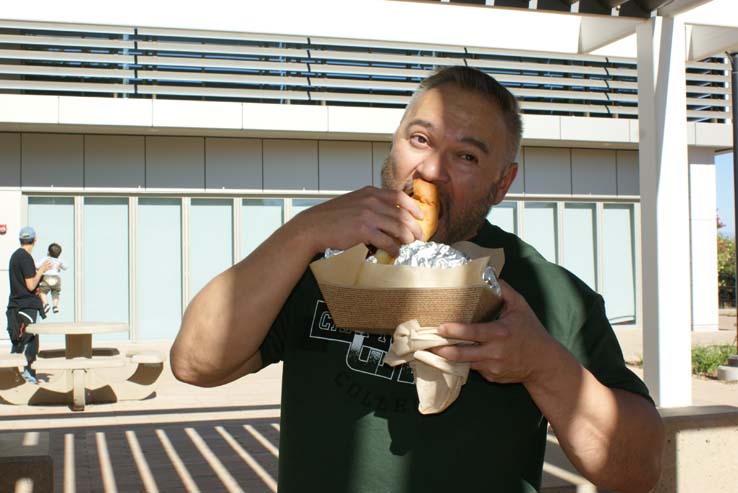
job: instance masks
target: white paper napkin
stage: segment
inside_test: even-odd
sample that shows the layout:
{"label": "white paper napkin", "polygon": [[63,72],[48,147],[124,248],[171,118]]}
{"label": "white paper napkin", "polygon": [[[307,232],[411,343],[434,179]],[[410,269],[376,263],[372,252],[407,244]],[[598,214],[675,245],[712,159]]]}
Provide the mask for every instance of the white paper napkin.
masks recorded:
{"label": "white paper napkin", "polygon": [[393,341],[385,358],[384,362],[391,366],[396,366],[407,362],[414,372],[419,400],[419,413],[424,414],[435,414],[443,411],[456,400],[464,383],[466,383],[470,367],[470,363],[451,362],[427,350],[434,347],[458,344],[470,344],[470,342],[458,339],[450,339],[437,335],[437,327],[421,327],[417,320],[410,320],[399,325],[395,330],[393,336]]}

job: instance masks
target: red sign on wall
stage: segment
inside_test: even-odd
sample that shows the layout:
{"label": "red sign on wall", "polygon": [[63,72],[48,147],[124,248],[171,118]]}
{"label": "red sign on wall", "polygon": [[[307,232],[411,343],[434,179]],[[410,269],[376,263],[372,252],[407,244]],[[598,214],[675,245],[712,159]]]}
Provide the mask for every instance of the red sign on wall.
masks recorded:
{"label": "red sign on wall", "polygon": [[0,235],[2,235],[6,234],[7,230],[7,225],[5,224],[0,224]]}

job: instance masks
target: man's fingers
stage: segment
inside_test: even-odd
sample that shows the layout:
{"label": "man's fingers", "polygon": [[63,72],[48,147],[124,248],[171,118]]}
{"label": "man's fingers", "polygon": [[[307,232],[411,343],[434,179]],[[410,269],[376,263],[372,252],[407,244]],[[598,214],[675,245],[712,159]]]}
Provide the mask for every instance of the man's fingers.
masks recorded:
{"label": "man's fingers", "polygon": [[433,348],[431,351],[438,355],[450,361],[457,362],[480,362],[491,359],[488,352],[489,348],[482,345],[472,345],[459,344],[455,345],[445,346]]}
{"label": "man's fingers", "polygon": [[375,216],[368,222],[374,227],[394,238],[401,244],[407,244],[422,238],[422,230],[414,215],[419,213],[422,217],[422,212],[414,201],[404,193],[391,190],[380,190],[378,194],[372,196],[364,211]]}
{"label": "man's fingers", "polygon": [[372,245],[378,249],[383,250],[393,257],[398,257],[400,245],[395,238],[377,229],[369,238],[367,243]]}
{"label": "man's fingers", "polygon": [[483,342],[509,337],[509,332],[505,327],[501,327],[494,322],[486,322],[484,323],[463,324],[455,323],[447,323],[441,324],[438,329],[439,335],[448,338],[460,339],[475,342]]}
{"label": "man's fingers", "polygon": [[413,217],[409,212],[396,206],[394,210],[390,211],[388,216],[384,218],[388,233],[397,238],[403,244],[408,244],[414,241],[422,238],[422,230],[419,223]]}
{"label": "man's fingers", "polygon": [[397,191],[392,191],[396,194],[395,199],[395,204],[401,208],[409,212],[413,216],[417,219],[424,219],[424,214],[415,200],[403,192]]}

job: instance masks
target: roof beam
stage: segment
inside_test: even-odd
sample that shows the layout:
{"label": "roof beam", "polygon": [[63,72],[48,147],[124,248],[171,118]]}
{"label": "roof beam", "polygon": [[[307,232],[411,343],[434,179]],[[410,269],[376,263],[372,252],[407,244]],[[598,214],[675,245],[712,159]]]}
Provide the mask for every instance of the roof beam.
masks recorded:
{"label": "roof beam", "polygon": [[700,6],[711,1],[712,0],[675,0],[657,10],[658,16],[671,17],[680,14]]}
{"label": "roof beam", "polygon": [[636,26],[645,21],[644,19],[606,16],[580,16],[581,21],[579,28],[579,53],[588,53],[617,41],[635,33]]}
{"label": "roof beam", "polygon": [[105,2],[94,0],[73,0],[69,2],[54,0],[37,0],[33,2],[6,2],[0,13],[0,20],[94,24],[271,34],[289,33],[294,35],[437,44],[544,52],[573,53],[587,52],[617,40],[634,32],[635,24],[643,20],[608,16],[586,15],[526,9],[518,9],[450,4],[377,0],[357,0],[350,2],[331,0],[268,2],[257,0],[209,0],[208,9],[181,9],[174,17],[171,8],[149,0],[128,0],[125,9],[110,9]]}
{"label": "roof beam", "polygon": [[726,52],[734,52],[738,51],[738,28],[695,25],[687,26],[687,60],[700,60],[711,56],[722,55]]}

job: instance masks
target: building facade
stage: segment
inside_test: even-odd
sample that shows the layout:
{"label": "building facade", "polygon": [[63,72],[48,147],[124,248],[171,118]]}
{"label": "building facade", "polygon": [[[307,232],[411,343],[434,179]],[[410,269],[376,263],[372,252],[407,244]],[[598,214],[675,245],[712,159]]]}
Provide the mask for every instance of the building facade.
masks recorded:
{"label": "building facade", "polygon": [[[641,239],[638,146],[637,72],[634,58],[605,55],[567,55],[445,43],[310,36],[142,26],[120,26],[0,20],[0,224],[7,223],[7,234],[0,236],[0,259],[7,259],[17,246],[17,232],[25,223],[36,227],[40,241],[33,254],[40,259],[51,241],[63,245],[62,259],[68,264],[58,321],[87,320],[125,321],[130,323],[129,340],[173,339],[187,303],[210,278],[247,255],[276,228],[307,207],[365,185],[379,186],[379,171],[390,149],[391,136],[414,87],[436,67],[461,64],[476,67],[496,77],[519,97],[524,114],[524,136],[518,177],[505,201],[490,212],[490,220],[534,245],[545,257],[568,268],[604,296],[612,323],[640,327],[643,309],[641,298]],[[689,63],[686,74],[690,188],[691,265],[674,266],[692,286],[692,330],[717,330],[717,279],[714,154],[730,146],[728,68],[723,58]],[[0,298],[6,299],[7,260],[0,265]]]}

